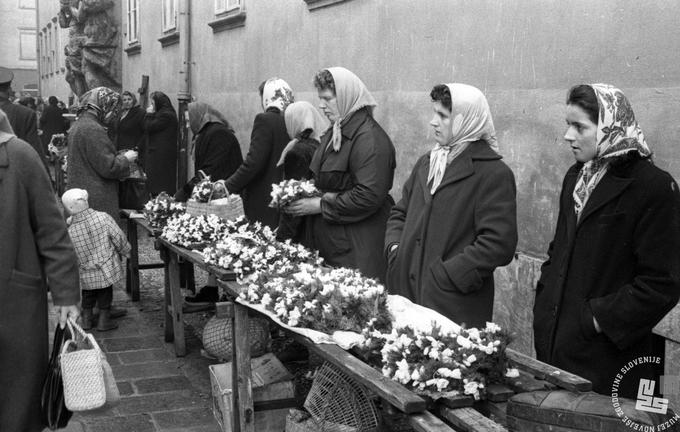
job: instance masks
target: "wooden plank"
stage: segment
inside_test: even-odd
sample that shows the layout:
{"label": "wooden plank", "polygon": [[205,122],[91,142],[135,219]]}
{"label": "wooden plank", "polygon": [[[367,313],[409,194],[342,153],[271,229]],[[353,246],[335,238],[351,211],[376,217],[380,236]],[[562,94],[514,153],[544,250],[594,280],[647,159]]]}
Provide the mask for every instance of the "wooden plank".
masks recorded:
{"label": "wooden plank", "polygon": [[127,221],[128,233],[127,231],[128,240],[131,246],[130,259],[128,259],[129,284],[128,291],[131,296],[131,300],[135,302],[140,300],[139,264],[138,247],[137,225],[135,224],[133,219],[128,219]]}
{"label": "wooden plank", "polygon": [[545,380],[567,390],[578,392],[590,391],[593,387],[591,382],[579,376],[539,361],[509,348],[508,348],[505,353],[510,362],[518,368],[524,370],[533,374],[536,378]]}
{"label": "wooden plank", "polygon": [[425,410],[424,412],[413,414],[409,416],[409,423],[417,432],[455,432],[455,430],[450,427],[445,423],[430,412]]}
{"label": "wooden plank", "polygon": [[506,386],[499,384],[489,384],[486,390],[487,395],[487,399],[492,402],[504,402],[514,395],[514,391]]}
{"label": "wooden plank", "polygon": [[236,274],[231,270],[225,269],[220,267],[209,265],[205,263],[201,254],[191,250],[174,245],[165,240],[166,239],[159,238],[160,243],[176,254],[183,260],[190,262],[202,269],[214,275],[221,280],[236,280]]}
{"label": "wooden plank", "polygon": [[506,378],[506,382],[511,389],[518,393],[545,390],[547,385],[550,384],[546,381],[537,379],[525,371],[519,370],[520,376],[515,378]]}
{"label": "wooden plank", "polygon": [[507,429],[484,416],[473,408],[459,408],[453,409],[441,406],[436,410],[439,415],[452,424],[455,429],[464,432],[507,432]]}
{"label": "wooden plank", "polygon": [[161,247],[159,252],[165,264],[164,269],[164,296],[165,304],[164,313],[165,311],[164,328],[165,342],[169,343],[174,341],[174,332],[172,320],[172,305],[169,288],[170,284],[169,254],[166,248]]}
{"label": "wooden plank", "polygon": [[169,273],[169,285],[164,288],[170,292],[170,308],[172,311],[172,317],[171,317],[174,340],[175,355],[179,357],[186,355],[186,350],[184,330],[182,306],[183,298],[181,293],[178,256],[169,250],[169,263],[168,267]]}
{"label": "wooden plank", "polygon": [[436,400],[437,403],[450,408],[455,408],[468,407],[473,406],[474,402],[474,398],[470,396],[464,395],[460,395],[453,397],[447,397]]}
{"label": "wooden plank", "polygon": [[234,417],[232,430],[242,432],[254,432],[254,406],[253,404],[250,349],[248,325],[248,310],[245,306],[234,303],[234,314],[232,330],[233,334],[232,375],[232,388],[234,392],[232,412]]}

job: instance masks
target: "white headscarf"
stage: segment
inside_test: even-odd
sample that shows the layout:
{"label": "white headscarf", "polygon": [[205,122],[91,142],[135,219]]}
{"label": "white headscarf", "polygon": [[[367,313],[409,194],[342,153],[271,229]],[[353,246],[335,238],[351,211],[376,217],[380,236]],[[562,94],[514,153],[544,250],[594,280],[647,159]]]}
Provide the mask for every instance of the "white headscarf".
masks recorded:
{"label": "white headscarf", "polygon": [[277,107],[282,113],[288,105],[294,102],[294,95],[292,90],[288,83],[282,79],[274,77],[267,80],[263,89],[262,104],[265,110],[271,107]]}
{"label": "white headscarf", "polygon": [[377,105],[374,99],[364,84],[354,73],[343,67],[333,67],[325,69],[332,75],[334,81],[336,98],[338,108],[339,116],[338,120],[333,124],[333,134],[330,142],[335,152],[339,151],[342,140],[341,126],[356,111],[364,107],[368,107],[371,114],[373,108]]}
{"label": "white headscarf", "polygon": [[322,134],[328,127],[328,122],[311,103],[304,101],[291,103],[286,109],[284,113],[286,128],[289,136],[292,140],[285,147],[276,166],[282,165],[286,155],[295,145],[299,140],[300,134],[306,130],[311,129],[311,133],[308,137],[319,142]]}
{"label": "white headscarf", "polygon": [[431,150],[428,182],[432,181],[431,194],[435,193],[441,182],[452,152],[454,158],[464,151],[470,142],[485,140],[494,151],[498,151],[498,147],[495,130],[489,106],[485,96],[478,88],[469,85],[457,83],[446,84],[451,95],[451,111],[452,119],[451,123],[452,139],[444,145],[438,144]]}
{"label": "white headscarf", "polygon": [[0,109],[0,144],[4,143],[8,141],[15,136],[12,128],[8,118],[5,112]]}

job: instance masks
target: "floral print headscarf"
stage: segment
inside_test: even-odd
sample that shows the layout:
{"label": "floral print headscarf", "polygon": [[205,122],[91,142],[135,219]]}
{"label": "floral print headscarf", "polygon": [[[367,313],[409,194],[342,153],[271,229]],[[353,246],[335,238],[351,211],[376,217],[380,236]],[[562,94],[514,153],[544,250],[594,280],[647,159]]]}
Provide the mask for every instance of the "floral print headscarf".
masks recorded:
{"label": "floral print headscarf", "polygon": [[285,80],[275,77],[267,80],[263,89],[262,104],[265,110],[271,107],[278,108],[282,114],[288,105],[294,102],[294,96],[291,88]]}
{"label": "floral print headscarf", "polygon": [[96,87],[83,94],[80,99],[78,113],[79,114],[89,109],[94,113],[98,121],[105,126],[109,126],[118,116],[121,106],[121,98],[120,94],[106,87]]}
{"label": "floral print headscarf", "polygon": [[598,100],[599,110],[597,129],[597,153],[594,159],[585,163],[580,171],[573,194],[576,216],[579,217],[588,199],[599,182],[607,171],[609,163],[612,159],[630,152],[637,152],[643,157],[649,157],[652,153],[645,140],[644,135],[637,122],[631,106],[628,100],[621,90],[608,84],[593,84],[589,86],[594,90]]}

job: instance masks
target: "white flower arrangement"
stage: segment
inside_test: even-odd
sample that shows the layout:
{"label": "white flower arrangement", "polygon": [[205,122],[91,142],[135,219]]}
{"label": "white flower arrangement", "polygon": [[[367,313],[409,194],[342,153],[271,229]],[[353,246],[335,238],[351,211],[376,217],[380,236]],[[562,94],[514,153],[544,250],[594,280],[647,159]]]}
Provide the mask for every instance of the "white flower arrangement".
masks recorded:
{"label": "white flower arrangement", "polygon": [[316,188],[313,181],[289,179],[276,184],[272,184],[272,190],[270,194],[272,199],[268,207],[277,208],[281,208],[298,199],[319,196],[321,196],[321,192]]}
{"label": "white flower arrangement", "polygon": [[201,249],[217,241],[227,229],[227,225],[224,220],[214,215],[210,215],[192,216],[186,213],[180,213],[169,218],[160,236],[169,242],[186,248]]}
{"label": "white flower arrangement", "polygon": [[165,192],[161,192],[158,196],[146,203],[144,207],[144,214],[151,227],[158,228],[162,228],[166,223],[169,218],[175,215],[181,214],[185,212],[185,206],[182,202],[177,202]]}

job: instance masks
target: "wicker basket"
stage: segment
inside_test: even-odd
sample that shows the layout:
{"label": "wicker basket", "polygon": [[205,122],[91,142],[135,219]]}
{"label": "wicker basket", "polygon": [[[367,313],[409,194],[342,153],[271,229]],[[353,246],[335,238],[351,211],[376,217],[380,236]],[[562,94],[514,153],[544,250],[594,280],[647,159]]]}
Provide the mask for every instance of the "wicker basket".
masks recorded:
{"label": "wicker basket", "polygon": [[244,215],[243,203],[240,196],[232,194],[228,197],[210,201],[208,202],[199,202],[192,200],[187,201],[186,206],[186,213],[192,216],[208,215],[213,214],[223,219],[228,220],[235,219]]}
{"label": "wicker basket", "polygon": [[375,406],[364,387],[358,384],[337,368],[326,361],[318,371],[304,405],[316,423],[319,431],[330,432],[377,432],[380,426],[379,415]]}
{"label": "wicker basket", "polygon": [[[84,337],[83,341],[78,343],[73,339],[68,340],[64,345],[60,357],[60,361],[63,380],[64,394],[64,401],[67,408],[72,411],[82,411],[96,409],[106,404],[107,390],[105,381],[101,350],[91,334],[85,332],[76,324],[69,321],[72,334],[77,333],[72,329],[77,328]],[[76,351],[68,352],[71,347],[75,347]]]}
{"label": "wicker basket", "polygon": [[[221,318],[214,316],[207,322],[203,332],[203,345],[206,352],[215,357],[229,361],[232,357],[233,346],[232,335],[232,320],[229,318]],[[267,320],[259,317],[249,317],[249,331],[250,353],[251,357],[257,357],[266,353],[269,343],[270,333]]]}

